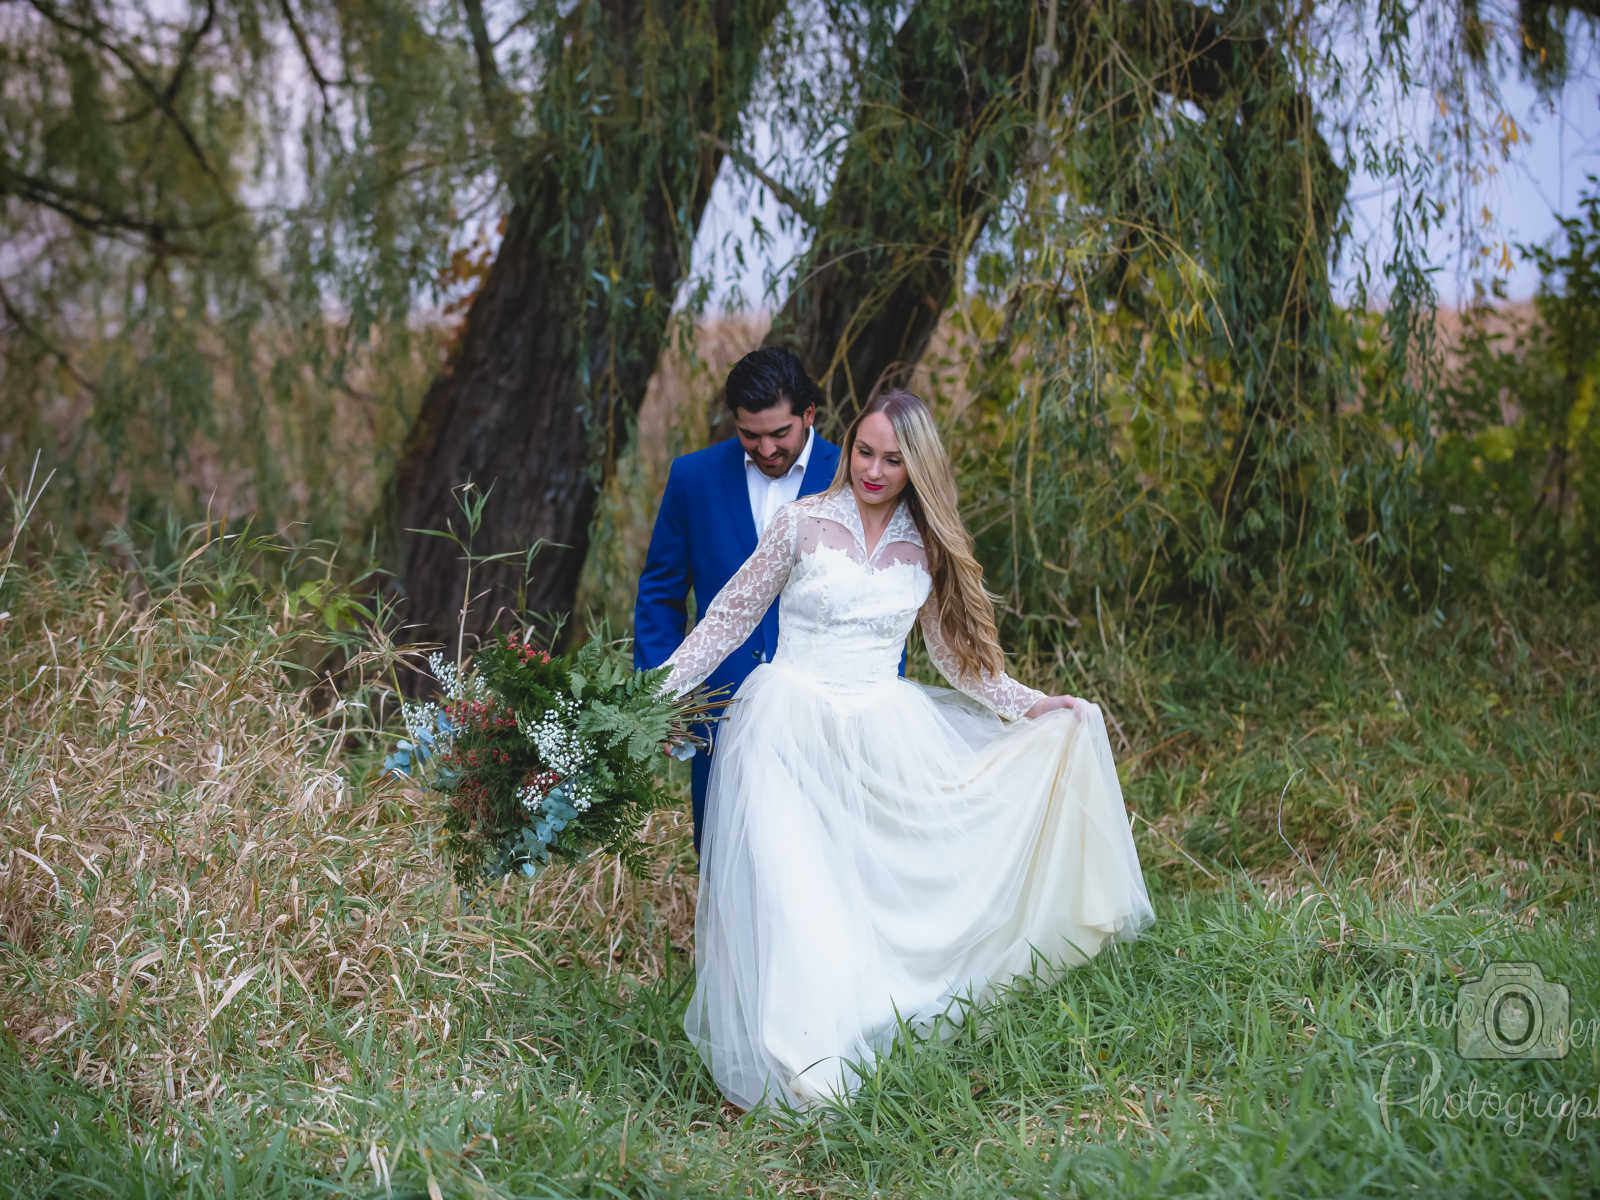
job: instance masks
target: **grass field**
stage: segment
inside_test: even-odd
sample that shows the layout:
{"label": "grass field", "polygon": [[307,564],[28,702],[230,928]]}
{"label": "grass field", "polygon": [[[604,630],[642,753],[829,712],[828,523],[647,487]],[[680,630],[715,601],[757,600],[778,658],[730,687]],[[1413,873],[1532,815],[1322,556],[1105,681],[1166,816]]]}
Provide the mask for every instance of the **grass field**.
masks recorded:
{"label": "grass field", "polygon": [[[1146,936],[1054,981],[1023,989],[949,1042],[896,1050],[850,1107],[803,1124],[725,1109],[679,1029],[692,965],[693,858],[682,813],[654,819],[651,877],[633,881],[598,861],[461,904],[437,855],[433,813],[378,771],[394,651],[368,641],[348,664],[340,563],[210,531],[163,571],[83,557],[0,558],[0,995],[0,1191],[21,1196],[344,1196],[1589,1195],[1600,1176],[1600,980],[1595,883],[1600,844],[1600,609],[1543,606],[1430,618],[1252,659],[1218,645],[1089,638],[1065,661],[1024,660],[1017,674],[1101,699],[1112,715],[1124,785],[1158,920]],[[1456,1054],[1456,989],[1496,961],[1532,961],[1569,990],[1573,1041],[1560,1061],[1466,1060]]]}

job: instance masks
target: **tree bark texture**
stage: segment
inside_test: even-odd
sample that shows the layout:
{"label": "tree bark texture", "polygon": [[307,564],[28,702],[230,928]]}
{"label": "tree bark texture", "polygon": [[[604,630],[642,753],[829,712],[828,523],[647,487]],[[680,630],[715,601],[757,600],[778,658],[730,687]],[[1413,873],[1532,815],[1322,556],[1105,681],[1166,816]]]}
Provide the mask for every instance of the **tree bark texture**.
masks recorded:
{"label": "tree bark texture", "polygon": [[468,585],[468,563],[453,541],[411,531],[452,529],[466,536],[456,490],[468,483],[490,493],[471,547],[476,554],[512,553],[542,542],[526,581],[523,558],[474,566],[464,632],[475,636],[520,614],[552,619],[571,613],[598,491],[643,396],[666,335],[673,298],[688,270],[690,250],[721,159],[714,141],[728,134],[747,101],[765,35],[781,6],[773,0],[651,3],[646,0],[605,0],[581,6],[556,44],[541,100],[541,134],[523,154],[503,241],[468,314],[457,352],[427,392],[392,479],[385,524],[400,615],[415,638],[453,643]]}

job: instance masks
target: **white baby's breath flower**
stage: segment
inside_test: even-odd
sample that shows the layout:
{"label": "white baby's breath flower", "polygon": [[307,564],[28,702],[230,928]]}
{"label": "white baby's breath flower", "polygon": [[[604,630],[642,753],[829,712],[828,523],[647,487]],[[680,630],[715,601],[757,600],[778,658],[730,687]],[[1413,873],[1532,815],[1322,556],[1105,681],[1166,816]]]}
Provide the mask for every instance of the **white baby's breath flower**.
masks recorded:
{"label": "white baby's breath flower", "polygon": [[[580,708],[576,701],[569,697],[561,700],[536,720],[518,717],[518,729],[531,743],[550,772],[565,782],[567,800],[579,814],[589,810],[596,799],[592,783],[587,780],[588,768],[596,756],[594,746],[576,729]],[[536,811],[543,801],[542,794],[536,802],[522,801],[529,812]]]}
{"label": "white baby's breath flower", "polygon": [[439,707],[434,702],[418,703],[407,701],[402,703],[402,718],[409,738],[414,742],[419,741],[424,734],[432,735],[437,726],[440,713]]}
{"label": "white baby's breath flower", "polygon": [[568,697],[549,709],[536,722],[518,717],[519,730],[533,745],[548,768],[563,778],[569,778],[580,774],[593,758],[593,749],[576,728],[578,705]]}
{"label": "white baby's breath flower", "polygon": [[427,658],[429,667],[449,701],[484,701],[490,698],[491,693],[486,681],[475,673],[462,674],[454,663],[447,659],[442,652],[434,651]]}

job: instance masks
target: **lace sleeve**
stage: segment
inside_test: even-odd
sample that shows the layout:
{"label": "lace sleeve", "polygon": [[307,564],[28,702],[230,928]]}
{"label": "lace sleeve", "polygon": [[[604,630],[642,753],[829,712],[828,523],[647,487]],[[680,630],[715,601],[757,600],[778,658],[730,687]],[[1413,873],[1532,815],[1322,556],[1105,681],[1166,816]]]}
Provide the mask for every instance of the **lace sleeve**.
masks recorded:
{"label": "lace sleeve", "polygon": [[794,504],[787,504],[776,512],[753,553],[717,594],[692,631],[665,663],[672,668],[663,689],[675,696],[681,696],[700,684],[714,669],[754,631],[789,577],[794,558],[800,516]]}
{"label": "lace sleeve", "polygon": [[979,701],[1003,718],[1018,719],[1046,695],[1020,683],[1005,673],[996,676],[986,672],[976,679],[962,673],[958,657],[943,636],[938,614],[936,597],[930,595],[920,610],[919,623],[933,663],[952,686]]}

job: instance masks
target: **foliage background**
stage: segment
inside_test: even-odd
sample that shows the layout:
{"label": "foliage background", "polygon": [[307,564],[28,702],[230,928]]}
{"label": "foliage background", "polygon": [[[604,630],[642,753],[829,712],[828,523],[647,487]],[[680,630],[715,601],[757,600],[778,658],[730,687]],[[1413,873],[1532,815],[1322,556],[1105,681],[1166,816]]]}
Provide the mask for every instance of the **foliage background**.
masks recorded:
{"label": "foliage background", "polygon": [[[1454,203],[1455,180],[1492,166],[1520,134],[1497,100],[1496,76],[1517,61],[1539,86],[1556,88],[1589,46],[1584,19],[1561,10],[1489,13],[1423,5],[1238,6],[1212,16],[1179,3],[1019,8],[1018,50],[991,35],[969,64],[957,39],[969,14],[951,0],[784,11],[738,36],[765,37],[763,66],[738,125],[704,134],[739,172],[783,200],[781,222],[812,231],[776,325],[762,336],[801,341],[828,333],[815,365],[845,416],[871,385],[865,363],[911,371],[945,414],[981,549],[1015,624],[1056,638],[1093,610],[1188,628],[1325,628],[1375,603],[1427,609],[1450,590],[1519,578],[1593,588],[1592,364],[1582,352],[1593,192],[1566,228],[1564,248],[1522,247],[1547,282],[1520,348],[1475,336],[1437,354],[1426,240]],[[357,12],[314,5],[17,7],[0,98],[15,150],[0,191],[6,249],[2,460],[14,481],[36,454],[57,475],[39,513],[69,542],[139,525],[163,539],[171,522],[248,517],[312,536],[389,539],[385,497],[462,481],[415,478],[420,407],[460,366],[462,339],[477,322],[516,320],[473,305],[509,246],[507,211],[524,212],[546,161],[564,196],[631,187],[632,142],[607,142],[611,94],[563,74],[553,48],[607,44],[609,10],[388,2]],[[722,358],[698,354],[693,322],[719,280],[687,270],[654,383],[618,399],[619,375],[580,369],[572,393],[495,400],[498,409],[574,404],[592,410],[554,455],[588,460],[588,486],[603,487],[621,464],[651,481],[665,451],[717,433],[710,397]],[[649,298],[615,290],[646,275],[653,234],[642,212],[570,210],[547,234],[573,254],[585,363],[646,353],[631,313]],[[512,499],[541,485],[507,476],[498,486],[509,523],[490,534],[523,546],[544,539],[548,573],[562,552],[591,543],[581,505],[574,528],[541,526]],[[1353,172],[1378,173],[1394,189],[1393,228],[1381,247],[1352,239],[1345,185]],[[916,83],[954,64],[997,81],[945,94],[920,83],[927,129],[902,108]],[[674,21],[718,19],[666,10],[617,47],[655,63]],[[1433,98],[1440,113],[1427,143],[1412,142],[1385,115],[1413,98]],[[932,308],[910,343],[882,339],[903,305]],[[776,126],[805,152],[761,164]],[[1332,264],[1357,281],[1355,306],[1333,301]],[[655,390],[672,415],[629,420]],[[760,257],[761,226],[723,255]],[[450,509],[407,516],[442,527]]]}

